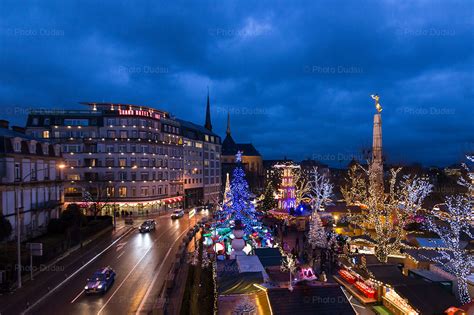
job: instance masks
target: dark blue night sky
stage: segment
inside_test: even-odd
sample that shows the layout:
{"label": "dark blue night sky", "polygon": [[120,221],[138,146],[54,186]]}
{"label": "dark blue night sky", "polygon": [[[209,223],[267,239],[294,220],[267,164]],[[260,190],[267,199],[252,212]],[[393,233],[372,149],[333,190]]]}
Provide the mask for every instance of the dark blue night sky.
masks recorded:
{"label": "dark blue night sky", "polygon": [[114,102],[146,105],[166,110],[179,117],[203,124],[207,86],[210,90],[213,124],[216,132],[224,137],[227,111],[231,114],[232,135],[237,142],[252,142],[266,159],[287,157],[295,159],[314,158],[331,165],[346,165],[353,156],[359,157],[362,149],[371,146],[372,116],[375,111],[370,94],[379,93],[383,107],[384,150],[389,162],[446,165],[462,161],[465,153],[474,151],[474,5],[472,1],[365,1],[161,1],[57,1],[4,1],[0,2],[0,104],[4,109],[0,116],[20,125],[24,124],[28,108],[81,108],[80,101]]}

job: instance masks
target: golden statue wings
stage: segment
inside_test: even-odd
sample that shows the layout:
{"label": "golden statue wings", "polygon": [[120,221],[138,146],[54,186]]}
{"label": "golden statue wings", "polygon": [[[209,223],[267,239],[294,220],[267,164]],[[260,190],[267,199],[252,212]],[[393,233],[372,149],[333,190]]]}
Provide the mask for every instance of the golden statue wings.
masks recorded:
{"label": "golden statue wings", "polygon": [[373,95],[371,95],[371,98],[374,99],[375,103],[375,106],[379,114],[382,110],[382,107],[379,102],[380,96],[377,94]]}

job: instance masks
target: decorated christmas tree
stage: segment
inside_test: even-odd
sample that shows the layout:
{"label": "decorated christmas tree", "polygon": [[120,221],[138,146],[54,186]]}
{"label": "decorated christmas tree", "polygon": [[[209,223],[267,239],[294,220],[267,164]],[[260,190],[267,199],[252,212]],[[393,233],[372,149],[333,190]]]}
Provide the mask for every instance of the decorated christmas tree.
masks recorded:
{"label": "decorated christmas tree", "polygon": [[230,188],[229,173],[226,173],[226,181],[224,194],[223,199],[223,205],[228,206],[230,205],[232,197],[232,194]]}
{"label": "decorated christmas tree", "polygon": [[228,209],[229,217],[230,220],[240,220],[245,226],[245,231],[250,232],[252,228],[253,222],[255,219],[255,211],[254,207],[250,201],[249,192],[249,187],[247,182],[245,178],[245,173],[243,168],[241,164],[241,152],[239,151],[236,156],[237,165],[233,172],[232,177],[230,188],[232,198],[231,205]]}
{"label": "decorated christmas tree", "polygon": [[271,183],[268,183],[268,184],[264,193],[264,199],[262,200],[262,204],[261,209],[264,211],[268,211],[273,209],[277,207],[278,203],[274,195],[274,191],[273,187]]}

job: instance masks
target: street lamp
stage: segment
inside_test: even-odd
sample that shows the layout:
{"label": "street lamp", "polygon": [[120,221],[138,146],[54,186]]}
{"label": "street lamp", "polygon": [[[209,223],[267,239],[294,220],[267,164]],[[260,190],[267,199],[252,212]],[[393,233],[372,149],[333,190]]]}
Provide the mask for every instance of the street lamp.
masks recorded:
{"label": "street lamp", "polygon": [[[22,288],[21,275],[21,235],[20,228],[21,230],[20,221],[20,208],[24,207],[19,207],[17,197],[17,193],[16,186],[14,186],[14,203],[16,211],[16,219],[17,241],[17,276],[18,288]],[[35,172],[42,171],[49,169],[49,166],[38,170],[32,170],[20,180],[19,186],[21,195],[22,195],[22,183]],[[61,164],[56,166],[60,169],[65,169],[65,164]],[[61,179],[61,173],[60,176]]]}

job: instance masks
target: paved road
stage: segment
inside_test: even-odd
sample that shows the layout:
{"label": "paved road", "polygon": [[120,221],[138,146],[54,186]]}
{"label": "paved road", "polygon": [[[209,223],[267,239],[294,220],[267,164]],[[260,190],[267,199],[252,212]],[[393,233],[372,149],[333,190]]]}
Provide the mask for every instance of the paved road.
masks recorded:
{"label": "paved road", "polygon": [[[155,231],[142,234],[135,228],[128,231],[119,237],[105,241],[85,257],[67,266],[64,271],[57,272],[55,281],[39,295],[42,300],[33,299],[26,310],[26,314],[115,314],[113,315],[144,313],[148,310],[161,289],[174,257],[180,243],[180,239],[186,234],[190,225],[201,218],[201,213],[190,220],[186,216],[177,220],[171,220],[169,216],[156,217],[157,227]],[[87,278],[91,276],[95,270],[105,266],[111,266],[117,273],[115,282],[106,294],[84,296],[83,289]],[[24,301],[3,310],[3,314],[18,314],[25,311]],[[62,285],[55,290],[56,286],[62,281]],[[136,228],[139,222],[135,223]]]}

